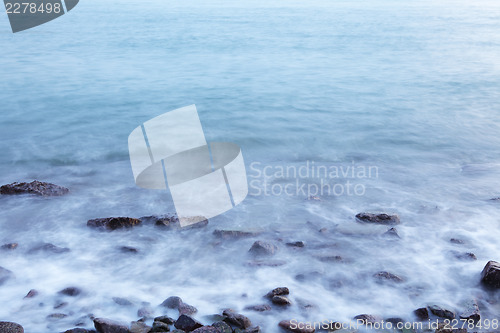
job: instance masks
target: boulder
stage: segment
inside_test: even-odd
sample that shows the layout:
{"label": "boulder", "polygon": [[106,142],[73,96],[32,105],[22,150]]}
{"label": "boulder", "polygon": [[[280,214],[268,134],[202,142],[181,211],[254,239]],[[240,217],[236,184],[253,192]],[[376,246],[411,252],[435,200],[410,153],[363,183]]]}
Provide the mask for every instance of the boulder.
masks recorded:
{"label": "boulder", "polygon": [[249,310],[259,312],[271,311],[271,307],[269,305],[265,304],[261,304],[257,305],[254,305],[245,307],[245,310]]}
{"label": "boulder", "polygon": [[455,319],[456,316],[454,311],[444,308],[438,305],[434,304],[429,306],[428,307],[431,313],[438,317],[453,320],[451,319]]}
{"label": "boulder", "polygon": [[11,279],[14,275],[11,271],[0,266],[0,285],[4,284],[7,280]]}
{"label": "boulder", "polygon": [[484,285],[489,287],[492,288],[499,289],[500,287],[500,263],[499,263],[495,261],[489,261],[484,268],[481,274],[481,281]]}
{"label": "boulder", "polygon": [[233,331],[231,327],[226,323],[223,321],[217,321],[219,322],[215,322],[210,326],[216,327],[214,328],[218,329],[219,333],[232,333]]}
{"label": "boulder", "polygon": [[35,180],[33,182],[29,183],[24,182],[22,183],[15,182],[11,184],[4,185],[0,187],[0,194],[5,195],[11,195],[24,194],[28,193],[43,196],[61,196],[69,193],[69,189],[64,187],[49,183]]}
{"label": "boulder", "polygon": [[191,332],[194,333],[220,333],[219,329],[216,328],[212,326],[205,326],[198,328]]}
{"label": "boulder", "polygon": [[260,241],[256,241],[252,246],[249,251],[251,254],[260,256],[261,255],[274,255],[278,249],[277,246],[274,245],[268,242]]}
{"label": "boulder", "polygon": [[24,330],[22,326],[16,323],[10,322],[0,322],[0,332],[5,333],[24,333]]}
{"label": "boulder", "polygon": [[169,325],[165,323],[159,321],[155,321],[152,326],[151,330],[149,331],[150,333],[163,332],[169,332],[170,330]]}
{"label": "boulder", "polygon": [[161,306],[166,307],[172,309],[178,309],[180,304],[184,302],[182,300],[180,297],[176,296],[170,296],[161,303]]}
{"label": "boulder", "polygon": [[275,296],[282,296],[289,295],[290,291],[289,292],[289,288],[285,287],[277,287],[266,294],[265,297],[271,299]]}
{"label": "boulder", "polygon": [[0,247],[0,249],[5,250],[13,250],[17,248],[18,247],[18,243],[7,243],[9,244],[5,244]]}
{"label": "boulder", "polygon": [[156,317],[155,316],[154,321],[159,321],[169,325],[171,325],[175,323],[175,320],[172,318],[165,315],[166,316],[162,316]]}
{"label": "boulder", "polygon": [[427,308],[425,307],[421,308],[419,308],[414,311],[415,316],[420,320],[423,321],[425,321],[429,319],[429,312]]}
{"label": "boulder", "polygon": [[178,329],[188,332],[190,332],[194,330],[203,326],[200,322],[191,317],[187,315],[182,314],[176,321],[174,326]]}
{"label": "boulder", "polygon": [[231,309],[227,309],[223,311],[223,315],[227,317],[223,320],[227,323],[236,327],[244,329],[251,328],[252,324],[249,318],[241,314],[235,312]]}
{"label": "boulder", "polygon": [[292,304],[290,300],[285,296],[273,296],[271,300],[273,304],[281,306],[287,306]]}
{"label": "boulder", "polygon": [[68,287],[58,292],[58,294],[74,297],[80,295],[82,291],[80,288],[76,287]]}
{"label": "boulder", "polygon": [[315,331],[314,326],[313,328],[311,324],[298,322],[295,320],[282,320],[278,325],[285,330],[290,332],[299,333],[314,333]]}
{"label": "boulder", "polygon": [[479,307],[476,300],[471,300],[465,304],[465,310],[460,315],[460,319],[471,320],[477,323],[481,318]]}
{"label": "boulder", "polygon": [[148,333],[151,331],[152,327],[148,325],[141,321],[133,321],[132,323],[131,321],[130,332],[133,333]]}
{"label": "boulder", "polygon": [[101,318],[95,318],[94,321],[94,325],[98,333],[130,333],[130,332],[127,326],[121,323],[112,320]]}
{"label": "boulder", "polygon": [[192,315],[196,313],[198,311],[196,307],[190,305],[183,302],[181,302],[178,307],[179,314]]}
{"label": "boulder", "polygon": [[28,254],[46,253],[59,254],[70,252],[70,249],[65,247],[60,247],[50,243],[42,243],[32,248],[28,251]]}
{"label": "boulder", "polygon": [[384,213],[380,214],[364,213],[360,213],[356,215],[356,217],[359,221],[378,224],[387,225],[395,225],[400,223],[400,219],[398,215],[389,215]]}
{"label": "boulder", "polygon": [[87,226],[92,228],[96,228],[108,230],[112,231],[113,230],[124,228],[131,228],[135,226],[141,225],[141,220],[133,218],[127,217],[110,217],[108,218],[104,218],[92,219],[87,222]]}
{"label": "boulder", "polygon": [[403,278],[395,274],[385,271],[380,271],[382,272],[375,273],[373,276],[377,281],[382,282],[388,282],[386,281],[397,283],[401,283],[405,281]]}

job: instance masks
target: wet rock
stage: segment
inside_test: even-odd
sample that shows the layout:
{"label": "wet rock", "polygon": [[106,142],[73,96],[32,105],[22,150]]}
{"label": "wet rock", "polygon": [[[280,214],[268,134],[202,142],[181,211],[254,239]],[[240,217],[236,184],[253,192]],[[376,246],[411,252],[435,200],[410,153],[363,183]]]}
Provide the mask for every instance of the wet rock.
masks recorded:
{"label": "wet rock", "polygon": [[0,332],[5,333],[24,333],[24,330],[22,326],[16,323],[10,322],[0,322]]}
{"label": "wet rock", "polygon": [[31,289],[24,298],[25,299],[29,298],[33,298],[37,296],[39,294],[37,290],[33,289]]}
{"label": "wet rock", "polygon": [[451,238],[450,241],[451,243],[459,245],[462,245],[466,243],[464,240],[455,238]]}
{"label": "wet rock", "polygon": [[500,287],[500,263],[499,263],[495,261],[489,261],[484,268],[481,274],[481,281],[484,285],[489,287],[492,288],[499,289]]}
{"label": "wet rock", "polygon": [[179,221],[179,220],[176,216],[166,215],[162,215],[158,216],[155,215],[151,216],[147,216],[139,218],[143,224],[153,224],[160,227],[173,228],[178,229],[176,228],[180,228]]}
{"label": "wet rock", "polygon": [[257,327],[253,327],[246,329],[235,328],[234,333],[260,333],[261,331],[259,326],[255,326]]}
{"label": "wet rock", "polygon": [[397,327],[398,324],[406,322],[405,321],[405,320],[401,318],[397,317],[392,317],[394,318],[389,318],[385,319],[385,322],[389,322],[389,323],[393,324],[393,327]]}
{"label": "wet rock", "polygon": [[17,248],[18,247],[18,243],[7,243],[9,244],[5,244],[0,247],[1,250],[13,250]]}
{"label": "wet rock", "polygon": [[425,321],[429,319],[429,314],[428,309],[424,307],[425,308],[419,308],[414,311],[414,313],[417,318],[422,321]]}
{"label": "wet rock", "polygon": [[382,272],[375,273],[373,276],[376,280],[380,282],[384,282],[388,281],[396,283],[400,283],[404,282],[404,279],[401,277],[395,274],[385,271],[380,271]]}
{"label": "wet rock", "polygon": [[181,302],[178,307],[179,314],[191,315],[196,313],[198,311],[195,307],[190,305],[183,302]]}
{"label": "wet rock", "polygon": [[259,232],[251,231],[230,230],[222,230],[216,229],[218,230],[214,230],[213,235],[217,237],[217,238],[226,239],[237,239],[241,238],[254,237],[259,235],[260,233]]}
{"label": "wet rock", "polygon": [[[456,325],[453,323],[440,322],[439,324],[438,322],[438,326],[435,330],[435,333],[467,333],[467,329],[465,328],[460,328],[461,325]],[[458,328],[452,328],[454,327],[460,327]]]}
{"label": "wet rock", "polygon": [[386,237],[397,238],[401,238],[396,228],[390,228],[382,235]]}
{"label": "wet rock", "polygon": [[169,325],[165,323],[159,321],[155,321],[152,326],[152,328],[150,331],[150,333],[161,332],[169,332],[170,330]]}
{"label": "wet rock", "polygon": [[154,316],[154,312],[153,308],[149,305],[145,304],[144,306],[139,309],[138,308],[137,315],[138,317],[147,318],[153,318]]}
{"label": "wet rock", "polygon": [[283,320],[278,324],[279,326],[287,331],[297,333],[314,333],[315,331],[314,327],[307,323],[302,323],[298,322],[295,320]]}
{"label": "wet rock", "polygon": [[473,261],[477,260],[477,258],[475,254],[470,252],[463,252],[451,251],[452,255],[456,258],[463,261]]}
{"label": "wet rock", "polygon": [[172,333],[187,333],[184,331],[179,329],[175,329],[170,332]]}
{"label": "wet rock", "polygon": [[159,321],[169,325],[171,325],[175,323],[175,320],[172,318],[165,315],[166,316],[161,316],[154,318],[154,321]]}
{"label": "wet rock", "polygon": [[0,266],[0,285],[4,284],[7,280],[11,279],[14,275],[11,271]]}
{"label": "wet rock", "polygon": [[285,244],[290,247],[300,248],[305,247],[305,242],[301,241],[297,241],[295,242],[289,242]]}
{"label": "wet rock", "polygon": [[249,251],[251,254],[260,256],[261,255],[274,255],[278,249],[277,246],[274,245],[268,242],[260,241],[256,241],[252,246]]}
{"label": "wet rock", "polygon": [[64,295],[68,296],[73,297],[80,295],[82,291],[80,288],[76,287],[68,287],[58,292],[58,294]]}
{"label": "wet rock", "polygon": [[438,317],[452,320],[453,319],[456,317],[455,312],[435,304],[433,305],[428,306],[430,312]]}
{"label": "wet rock", "polygon": [[178,309],[180,304],[184,302],[182,300],[180,297],[176,296],[171,296],[162,302],[161,306],[166,307],[172,309]]}
{"label": "wet rock", "polygon": [[131,321],[130,332],[133,333],[149,333],[152,328],[152,327],[148,325],[141,321],[133,321],[132,323]]}
{"label": "wet rock", "polygon": [[339,255],[327,255],[325,256],[316,256],[317,259],[322,262],[331,263],[342,263],[347,261],[341,256]]}
{"label": "wet rock", "polygon": [[290,291],[289,292],[289,288],[285,287],[277,287],[266,294],[264,297],[271,299],[275,296],[284,296],[289,295]]}
{"label": "wet rock", "polygon": [[235,312],[231,309],[227,309],[223,311],[223,315],[227,317],[223,320],[227,323],[231,325],[235,326],[239,328],[246,329],[252,326],[252,324],[249,318],[241,314]]}
{"label": "wet rock", "polygon": [[110,231],[123,228],[131,228],[135,226],[141,225],[141,220],[133,218],[127,217],[110,217],[108,218],[104,218],[92,219],[87,222],[87,226],[93,228],[104,229]]}
{"label": "wet rock", "polygon": [[283,306],[287,306],[292,304],[290,300],[285,296],[273,296],[271,300],[273,304]]}
{"label": "wet rock", "polygon": [[220,331],[216,328],[212,326],[203,326],[203,327],[193,330],[192,333],[220,333]]}
{"label": "wet rock", "polygon": [[70,303],[64,302],[59,302],[55,304],[53,308],[54,309],[59,309],[63,308],[69,304]]}
{"label": "wet rock", "polygon": [[217,329],[218,329],[219,333],[232,333],[233,331],[231,327],[226,323],[223,321],[217,321],[219,322],[215,322],[211,325],[214,327]]}
{"label": "wet rock", "polygon": [[362,314],[354,317],[353,320],[365,324],[365,325],[369,323],[375,323],[379,321],[375,316],[367,314]]}
{"label": "wet rock", "polygon": [[271,307],[269,305],[265,304],[262,304],[258,305],[254,305],[245,307],[246,310],[256,311],[257,312],[261,312],[270,311],[271,309]]}
{"label": "wet rock", "polygon": [[465,310],[460,315],[460,319],[473,320],[476,324],[481,318],[479,307],[476,300],[471,300],[465,304]]}
{"label": "wet rock", "polygon": [[364,222],[387,225],[395,225],[400,223],[400,219],[398,215],[389,215],[384,213],[380,214],[364,213],[360,213],[356,215],[357,219],[363,222]]}
{"label": "wet rock", "polygon": [[48,321],[49,320],[53,320],[51,321],[58,320],[68,317],[67,316],[67,315],[63,313],[54,313],[47,316]]}
{"label": "wet rock", "polygon": [[247,262],[247,266],[254,267],[277,267],[281,266],[286,265],[287,262],[283,260],[252,260]]}
{"label": "wet rock", "polygon": [[94,325],[98,333],[130,333],[130,332],[127,326],[121,323],[112,320],[101,318],[95,318],[94,321]]}
{"label": "wet rock", "polygon": [[187,315],[182,314],[176,321],[174,326],[178,329],[180,329],[187,332],[190,332],[194,330],[203,326],[200,322],[191,317]]}
{"label": "wet rock", "polygon": [[[63,333],[96,333],[96,331],[94,330],[89,330],[81,328],[75,328],[68,330]],[[137,332],[132,332],[135,333]],[[145,333],[147,333],[146,331]]]}
{"label": "wet rock", "polygon": [[134,304],[131,301],[125,298],[117,297],[113,297],[112,300],[117,304],[121,306],[131,306]]}
{"label": "wet rock", "polygon": [[125,253],[134,254],[139,253],[139,250],[133,247],[127,246],[122,246],[119,248],[120,252]]}
{"label": "wet rock", "polygon": [[35,254],[43,252],[44,253],[60,254],[70,252],[70,248],[60,247],[50,243],[43,243],[39,245],[32,248],[28,251],[28,254]]}
{"label": "wet rock", "polygon": [[28,193],[43,196],[61,196],[66,194],[70,191],[67,188],[46,182],[42,182],[35,180],[33,182],[29,183],[24,182],[22,183],[15,182],[11,184],[4,185],[0,187],[0,194],[5,195],[9,195],[24,194]]}

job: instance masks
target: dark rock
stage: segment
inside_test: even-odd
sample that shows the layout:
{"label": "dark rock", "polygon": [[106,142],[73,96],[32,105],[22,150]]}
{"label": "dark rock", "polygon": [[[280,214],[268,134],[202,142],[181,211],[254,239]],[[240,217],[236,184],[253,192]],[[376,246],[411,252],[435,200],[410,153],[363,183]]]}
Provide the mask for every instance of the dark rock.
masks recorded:
{"label": "dark rock", "polygon": [[277,267],[285,265],[287,262],[283,260],[252,260],[247,262],[247,265],[251,267]]}
{"label": "dark rock", "polygon": [[386,322],[390,322],[389,323],[393,324],[393,327],[397,327],[398,324],[406,322],[405,321],[405,320],[401,318],[397,317],[392,317],[394,318],[388,318],[384,321]]}
{"label": "dark rock", "polygon": [[425,321],[429,319],[429,313],[427,308],[419,308],[415,310],[414,313],[417,318],[422,321]]}
{"label": "dark rock", "polygon": [[[68,330],[63,333],[96,333],[96,331],[94,330],[89,330],[81,328],[75,328]],[[135,333],[134,331],[133,333]]]}
{"label": "dark rock", "polygon": [[446,309],[438,305],[431,305],[427,308],[429,308],[430,312],[438,317],[452,320],[453,318],[454,320],[456,316],[454,312],[448,309]]}
{"label": "dark rock", "polygon": [[59,320],[67,317],[67,315],[62,313],[54,313],[47,316],[48,321],[49,320]]}
{"label": "dark rock", "polygon": [[[256,327],[252,327],[247,329],[242,332],[244,333],[261,333],[261,330],[259,326],[254,326]],[[236,333],[236,330],[235,331]]]}
{"label": "dark rock", "polygon": [[131,228],[135,226],[141,225],[141,220],[133,218],[127,217],[111,217],[107,218],[92,219],[87,222],[87,226],[92,228],[96,228],[108,230],[114,230],[124,228]]}
{"label": "dark rock", "polygon": [[18,247],[18,243],[7,243],[9,244],[5,244],[0,247],[0,249],[5,250],[13,250],[17,248]]}
{"label": "dark rock", "polygon": [[270,311],[271,309],[271,307],[269,305],[265,304],[259,304],[261,305],[257,305],[249,306],[245,307],[246,310],[256,311],[257,312],[261,312]]}
{"label": "dark rock", "polygon": [[142,321],[133,321],[132,323],[131,321],[130,332],[133,333],[149,333],[151,330],[153,328]]}
{"label": "dark rock", "polygon": [[170,332],[172,333],[187,333],[185,331],[178,329],[174,329],[174,330]]}
{"label": "dark rock", "polygon": [[278,249],[277,246],[274,245],[268,242],[260,241],[256,241],[252,246],[249,251],[251,254],[256,255],[274,255]]}
{"label": "dark rock", "polygon": [[405,280],[401,277],[395,274],[386,271],[382,271],[373,275],[373,276],[376,280],[380,282],[389,281],[397,283],[401,283]]}
{"label": "dark rock", "polygon": [[260,234],[259,232],[249,231],[229,230],[214,230],[213,235],[219,238],[226,239],[235,239],[258,236]]}
{"label": "dark rock", "polygon": [[22,326],[16,323],[10,322],[0,322],[0,332],[5,333],[24,333],[24,330]]}
{"label": "dark rock", "polygon": [[131,333],[130,332],[127,326],[121,323],[112,320],[101,318],[95,318],[94,321],[94,325],[97,331],[97,332],[102,333]]}
{"label": "dark rock", "polygon": [[389,215],[384,213],[380,214],[364,213],[360,213],[356,215],[357,219],[363,222],[367,222],[371,223],[387,225],[395,225],[400,223],[400,219],[398,215]]}
{"label": "dark rock", "polygon": [[170,330],[169,325],[165,323],[159,321],[155,321],[153,324],[152,329],[148,332],[152,333],[157,332],[169,332]]}
{"label": "dark rock", "polygon": [[383,236],[395,238],[401,238],[396,228],[389,228],[383,235]]}
{"label": "dark rock", "polygon": [[460,319],[471,320],[473,320],[476,324],[481,318],[479,307],[476,300],[472,300],[468,302],[467,301],[464,312],[460,315]]}
{"label": "dark rock", "polygon": [[180,329],[187,332],[190,332],[198,328],[204,326],[200,322],[191,317],[187,315],[182,314],[176,321],[174,326],[178,329]]}
{"label": "dark rock", "polygon": [[128,253],[135,254],[139,252],[139,250],[133,247],[126,246],[122,246],[119,248],[120,252],[124,253]]}
{"label": "dark rock", "polygon": [[277,287],[266,294],[264,297],[271,299],[275,296],[284,296],[289,295],[290,292],[288,288],[286,287]]}
{"label": "dark rock", "polygon": [[149,305],[144,305],[144,306],[139,309],[138,308],[137,315],[138,317],[147,318],[153,318],[154,316],[154,312],[153,308]]}
{"label": "dark rock", "polygon": [[217,329],[218,329],[219,333],[232,333],[233,331],[231,327],[226,323],[223,321],[217,321],[219,322],[215,322],[211,325],[214,327]]}
{"label": "dark rock", "polygon": [[273,304],[283,306],[291,305],[292,304],[290,300],[285,296],[273,296],[271,300]]}
{"label": "dark rock", "polygon": [[314,333],[315,331],[314,326],[313,328],[311,324],[305,323],[301,323],[294,320],[284,320],[279,323],[280,327],[290,332],[299,333]]}
{"label": "dark rock", "polygon": [[81,294],[82,290],[76,287],[69,287],[57,292],[60,294],[73,297],[77,296]]}
{"label": "dark rock", "polygon": [[460,260],[467,261],[473,261],[477,260],[477,258],[475,254],[470,252],[461,252],[453,251],[450,253],[452,253],[454,257]]}
{"label": "dark rock", "polygon": [[70,252],[69,248],[60,247],[50,243],[44,243],[32,248],[28,251],[28,254],[34,254],[42,252],[46,253],[59,254]]}
{"label": "dark rock", "polygon": [[499,289],[500,287],[500,263],[499,263],[495,261],[489,261],[484,268],[481,274],[481,282],[485,285],[489,287]]}
{"label": "dark rock", "polygon": [[126,298],[114,297],[111,299],[117,304],[121,306],[131,306],[134,304]]}
{"label": "dark rock", "polygon": [[223,320],[226,322],[231,325],[235,326],[239,328],[246,329],[252,326],[252,324],[249,318],[241,314],[237,313],[230,309],[227,309],[223,311],[223,315],[227,317]]}
{"label": "dark rock", "polygon": [[292,247],[296,247],[300,248],[305,247],[305,242],[301,241],[298,241],[294,242],[290,242],[286,243],[287,246]]}
{"label": "dark rock", "polygon": [[317,256],[316,258],[322,262],[333,263],[340,263],[345,262],[345,260],[342,256],[338,255],[328,255],[324,256]]}
{"label": "dark rock", "polygon": [[179,314],[191,315],[196,313],[198,311],[195,307],[190,305],[183,302],[181,302],[178,307]]}
{"label": "dark rock", "polygon": [[[435,333],[467,333],[467,329],[466,328],[462,328],[458,325],[451,323],[444,322],[440,322],[439,321],[438,326],[435,330]],[[459,328],[454,328],[454,327],[458,327]]]}
{"label": "dark rock", "polygon": [[180,297],[176,296],[172,296],[170,297],[169,297],[165,300],[162,302],[161,306],[166,307],[172,309],[178,309],[180,304],[184,302],[182,300]]}
{"label": "dark rock", "polygon": [[11,279],[14,275],[11,271],[0,266],[0,285],[4,284],[7,280]]}
{"label": "dark rock", "polygon": [[12,195],[29,193],[44,196],[61,196],[66,194],[70,191],[67,188],[53,184],[44,182],[36,181],[36,180],[30,183],[22,182],[24,183],[18,183],[16,182],[11,184],[0,186],[0,194],[7,195]]}
{"label": "dark rock", "polygon": [[451,243],[461,245],[465,244],[465,241],[460,239],[452,238],[450,240]]}
{"label": "dark rock", "polygon": [[191,332],[194,333],[220,333],[220,331],[216,328],[212,326],[205,326],[198,328]]}
{"label": "dark rock", "polygon": [[375,316],[367,314],[360,314],[362,315],[358,315],[353,318],[355,320],[361,322],[366,325],[366,324],[371,323],[375,323],[379,321]]}
{"label": "dark rock", "polygon": [[145,224],[153,224],[160,227],[175,228],[175,229],[180,228],[179,221],[179,220],[176,216],[162,215],[160,216],[149,216],[141,217],[140,220]]}
{"label": "dark rock", "polygon": [[39,294],[37,290],[33,289],[31,289],[24,298],[26,299],[27,298],[33,298],[37,296]]}
{"label": "dark rock", "polygon": [[166,316],[161,316],[154,318],[154,321],[159,321],[169,325],[171,325],[175,323],[175,320],[172,318],[165,315]]}
{"label": "dark rock", "polygon": [[70,303],[64,302],[59,302],[55,304],[53,308],[54,309],[59,309],[64,307],[68,305]]}

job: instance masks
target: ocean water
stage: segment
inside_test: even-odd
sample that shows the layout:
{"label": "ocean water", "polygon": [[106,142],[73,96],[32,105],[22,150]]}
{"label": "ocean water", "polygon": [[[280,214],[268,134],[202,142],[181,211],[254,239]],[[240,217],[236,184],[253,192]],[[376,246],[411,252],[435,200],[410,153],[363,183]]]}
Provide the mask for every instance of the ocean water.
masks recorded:
{"label": "ocean water", "polygon": [[[488,199],[500,197],[500,3],[496,1],[242,1],[115,1],[82,0],[74,10],[57,20],[22,33],[11,34],[6,14],[0,14],[0,184],[37,179],[67,186],[72,192],[65,197],[0,196],[0,243],[19,242],[19,249],[0,253],[0,264],[16,275],[0,287],[0,319],[21,323],[29,333],[61,332],[83,322],[83,327],[92,327],[88,314],[127,322],[138,319],[137,310],[147,301],[159,316],[166,311],[156,306],[174,294],[199,308],[198,318],[209,325],[209,316],[230,307],[247,315],[266,332],[278,332],[277,323],[282,319],[347,321],[362,313],[413,320],[412,310],[435,301],[460,311],[465,300],[477,298],[484,318],[499,318],[500,294],[484,291],[479,284],[479,274],[488,260],[500,260],[500,203]],[[128,156],[127,137],[134,128],[161,113],[196,103],[207,140],[239,143],[246,163],[250,192],[244,203],[211,221],[204,230],[163,231],[150,225],[106,234],[86,228],[87,219],[112,216],[136,217],[175,212],[169,193],[136,188]],[[353,216],[362,211],[397,213],[401,218],[396,241],[380,236],[389,228],[358,223]],[[250,267],[248,250],[257,239],[275,242],[280,249],[272,259],[287,262],[281,267]],[[277,286],[289,286],[293,305],[287,309],[255,314],[244,307],[267,302],[262,296]],[[222,242],[211,234],[214,229],[249,229],[263,232],[259,237]],[[29,250],[43,241],[72,249],[60,255],[28,254]],[[402,284],[378,284],[371,275],[384,270],[404,277]],[[77,298],[63,298],[56,291],[74,285],[85,291]],[[125,308],[114,303],[112,297],[130,298],[134,305]],[[457,260],[455,253],[474,252],[476,261]],[[139,248],[137,255],[119,253],[120,245]],[[306,241],[304,249],[288,248],[284,242]],[[338,192],[315,193],[325,182]],[[32,300],[22,299],[31,288],[41,293]],[[68,315],[58,321],[46,319],[53,312]],[[325,256],[342,256],[342,262],[323,261]],[[451,237],[465,240],[463,245],[449,243]],[[335,176],[334,170],[348,170],[347,175]],[[348,194],[348,180],[358,192]],[[310,194],[322,200],[306,200]],[[69,304],[54,310],[61,301]],[[293,190],[306,186],[307,192]]]}

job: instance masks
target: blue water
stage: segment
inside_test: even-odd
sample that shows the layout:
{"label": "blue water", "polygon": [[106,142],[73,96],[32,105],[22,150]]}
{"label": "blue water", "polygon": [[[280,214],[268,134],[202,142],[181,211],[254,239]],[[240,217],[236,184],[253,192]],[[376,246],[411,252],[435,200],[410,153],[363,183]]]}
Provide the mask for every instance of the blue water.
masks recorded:
{"label": "blue water", "polygon": [[[30,333],[69,329],[86,313],[127,321],[136,319],[135,309],[118,308],[110,299],[117,295],[155,304],[176,293],[200,308],[200,318],[230,306],[242,311],[245,305],[262,302],[261,295],[278,285],[289,285],[294,297],[308,299],[319,308],[310,314],[296,306],[268,316],[246,312],[266,332],[275,332],[281,319],[322,320],[347,320],[362,312],[412,319],[410,311],[428,302],[443,302],[459,310],[462,299],[481,298],[483,314],[490,317],[500,312],[498,295],[486,294],[477,284],[482,267],[489,260],[498,260],[500,231],[497,218],[500,205],[487,199],[500,196],[500,3],[493,1],[244,1],[122,1],[106,3],[93,0],[83,0],[72,12],[48,24],[12,35],[6,14],[0,14],[0,184],[38,179],[70,187],[70,196],[48,200],[26,196],[0,198],[0,242],[19,241],[20,249],[0,257],[0,265],[13,271],[17,278],[0,287],[0,319],[20,322]],[[302,196],[250,195],[244,203],[210,223],[208,234],[215,228],[254,228],[270,232],[274,238],[306,240],[311,249],[295,254],[283,246],[277,257],[289,261],[282,268],[250,268],[243,265],[252,239],[217,247],[202,234],[163,234],[146,227],[128,233],[100,234],[87,230],[85,223],[90,218],[110,216],[139,216],[174,212],[169,194],[136,188],[128,159],[127,137],[136,126],[162,113],[195,103],[208,141],[233,141],[241,146],[251,181],[251,166],[300,166],[310,160],[323,165],[356,165],[377,167],[378,177],[353,180],[367,188],[363,196],[323,196],[321,201],[307,201]],[[385,230],[358,225],[353,218],[359,211],[385,211],[401,214],[400,243],[386,242],[372,236]],[[56,291],[76,283],[89,293],[62,310],[69,317],[50,323],[44,318],[51,313]],[[25,251],[41,240],[72,248],[71,254],[47,258],[27,256]],[[350,258],[352,263],[339,266],[312,260],[325,244],[338,244],[334,252]],[[408,278],[402,286],[380,286],[369,279],[378,270],[391,270]],[[141,258],[115,260],[116,245],[132,244],[142,249]],[[461,262],[448,255],[452,250],[475,252],[478,261]],[[29,303],[21,298],[33,287],[42,291],[39,302]],[[295,274],[320,271],[320,280],[296,281]],[[462,248],[447,242],[452,237],[468,239]],[[270,175],[270,184],[296,181]],[[317,232],[323,226],[331,231],[325,235]],[[341,279],[342,287],[330,286]]]}

